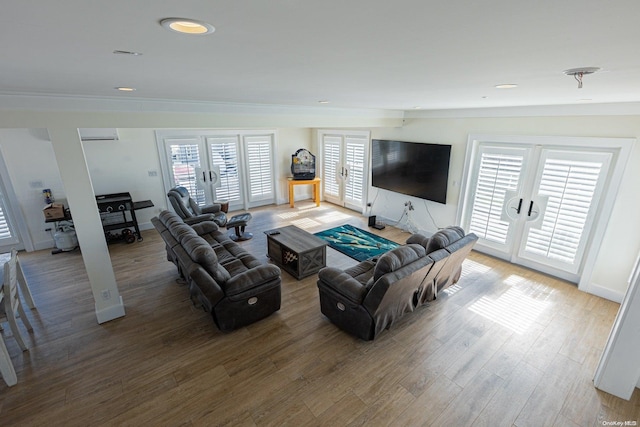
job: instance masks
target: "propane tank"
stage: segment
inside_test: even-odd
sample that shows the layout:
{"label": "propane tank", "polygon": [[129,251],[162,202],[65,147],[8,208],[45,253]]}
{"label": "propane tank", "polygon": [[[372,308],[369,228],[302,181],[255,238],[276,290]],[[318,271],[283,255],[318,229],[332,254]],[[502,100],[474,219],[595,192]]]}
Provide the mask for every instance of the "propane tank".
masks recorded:
{"label": "propane tank", "polygon": [[78,246],[78,242],[76,234],[72,226],[64,225],[59,227],[57,232],[54,235],[54,240],[57,248],[63,251],[69,251],[73,250]]}

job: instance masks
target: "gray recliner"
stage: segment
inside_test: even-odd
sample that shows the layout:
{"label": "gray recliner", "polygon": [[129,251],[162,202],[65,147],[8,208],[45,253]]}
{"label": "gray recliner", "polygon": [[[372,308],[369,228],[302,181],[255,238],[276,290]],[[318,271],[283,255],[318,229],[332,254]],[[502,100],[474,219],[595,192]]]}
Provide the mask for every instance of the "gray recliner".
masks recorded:
{"label": "gray recliner", "polygon": [[173,208],[178,215],[182,218],[184,222],[190,225],[204,221],[213,221],[219,226],[225,226],[227,219],[226,214],[221,209],[221,204],[215,203],[211,205],[204,206],[200,206],[191,198],[187,189],[181,186],[178,186],[171,189],[167,195]]}

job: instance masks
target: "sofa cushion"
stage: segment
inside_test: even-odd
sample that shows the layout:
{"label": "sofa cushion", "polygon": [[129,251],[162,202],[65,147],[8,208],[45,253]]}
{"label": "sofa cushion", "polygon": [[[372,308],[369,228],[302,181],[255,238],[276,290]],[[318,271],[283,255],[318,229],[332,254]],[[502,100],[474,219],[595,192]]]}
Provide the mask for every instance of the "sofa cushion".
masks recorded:
{"label": "sofa cushion", "polygon": [[462,238],[465,234],[463,229],[459,227],[455,226],[450,226],[435,233],[431,238],[427,247],[427,252],[429,253],[436,250],[447,247],[450,244]]}
{"label": "sofa cushion", "polygon": [[181,245],[193,261],[201,265],[219,284],[224,283],[231,277],[228,271],[218,262],[218,258],[212,247],[200,236],[194,235],[181,239]]}
{"label": "sofa cushion", "polygon": [[202,236],[202,235],[211,233],[217,231],[219,229],[216,223],[212,221],[202,221],[202,222],[195,224],[192,225],[193,230],[196,231],[197,234]]}
{"label": "sofa cushion", "polygon": [[425,248],[417,244],[409,244],[405,246],[401,246],[390,251],[381,256],[376,264],[373,277],[373,282],[375,282],[385,274],[392,272],[426,255]]}

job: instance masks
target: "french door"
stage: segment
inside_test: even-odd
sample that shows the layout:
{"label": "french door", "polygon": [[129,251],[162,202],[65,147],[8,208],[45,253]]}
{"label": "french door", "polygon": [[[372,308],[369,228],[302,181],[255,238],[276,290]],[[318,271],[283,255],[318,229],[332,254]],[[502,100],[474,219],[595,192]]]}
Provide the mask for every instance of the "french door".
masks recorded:
{"label": "french door", "polygon": [[489,142],[479,142],[475,148],[475,152],[471,160],[465,191],[461,223],[464,228],[480,237],[477,248],[496,256],[575,282],[579,281],[585,252],[588,248],[594,224],[600,212],[600,202],[608,185],[614,152],[606,150],[585,147],[532,144],[505,144]]}
{"label": "french door", "polygon": [[368,154],[369,136],[368,132],[339,132],[319,131],[319,138],[322,154],[322,160],[323,200],[358,211],[362,211],[365,203],[365,191],[367,187],[368,166]]}
{"label": "french door", "polygon": [[230,210],[244,209],[267,204],[275,203],[274,166],[274,134],[235,133],[231,134],[206,133],[201,135],[184,137],[169,135],[158,134],[158,144],[161,154],[166,190],[179,185],[187,188],[192,196],[201,206],[219,200],[228,200]]}
{"label": "french door", "polygon": [[13,195],[13,190],[5,186],[6,181],[10,186],[10,182],[2,153],[0,153],[0,253],[4,253],[8,252],[13,248],[22,249],[24,246],[19,232],[17,223],[10,205],[9,189]]}

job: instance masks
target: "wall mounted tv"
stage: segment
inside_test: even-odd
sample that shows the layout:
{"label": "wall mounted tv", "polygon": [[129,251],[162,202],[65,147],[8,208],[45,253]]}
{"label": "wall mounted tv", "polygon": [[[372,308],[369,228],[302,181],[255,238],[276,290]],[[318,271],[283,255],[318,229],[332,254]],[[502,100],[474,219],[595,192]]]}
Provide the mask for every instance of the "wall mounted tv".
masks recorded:
{"label": "wall mounted tv", "polygon": [[373,139],[371,154],[372,186],[444,204],[446,204],[446,198],[451,145],[445,145]]}

